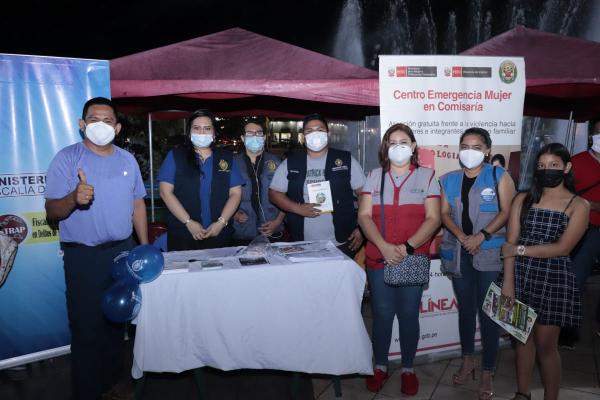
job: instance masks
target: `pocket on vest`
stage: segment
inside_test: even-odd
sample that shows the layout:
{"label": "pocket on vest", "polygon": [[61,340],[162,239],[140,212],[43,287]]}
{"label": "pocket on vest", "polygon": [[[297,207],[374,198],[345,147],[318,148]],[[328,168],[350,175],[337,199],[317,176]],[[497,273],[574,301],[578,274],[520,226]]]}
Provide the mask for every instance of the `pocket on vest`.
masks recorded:
{"label": "pocket on vest", "polygon": [[457,259],[457,245],[455,241],[454,242],[446,239],[441,243],[439,251],[440,258],[441,264],[441,271],[446,275],[457,277],[461,276],[460,270],[460,266]]}
{"label": "pocket on vest", "polygon": [[500,271],[503,266],[503,263],[500,257],[501,253],[501,248],[493,248],[491,249],[480,249],[480,252],[474,256],[474,265],[475,269],[482,271]]}

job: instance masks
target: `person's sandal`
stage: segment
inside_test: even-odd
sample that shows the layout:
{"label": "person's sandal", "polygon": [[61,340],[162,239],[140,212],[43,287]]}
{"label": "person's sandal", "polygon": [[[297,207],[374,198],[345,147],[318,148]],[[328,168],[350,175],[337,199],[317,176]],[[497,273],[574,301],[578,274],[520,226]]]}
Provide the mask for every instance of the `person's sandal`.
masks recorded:
{"label": "person's sandal", "polygon": [[484,388],[482,386],[484,381],[482,377],[478,390],[478,399],[481,400],[491,400],[494,398],[493,385],[493,376],[492,374],[490,387]]}
{"label": "person's sandal", "polygon": [[525,394],[520,392],[516,392],[514,397],[510,400],[531,400],[531,394]]}
{"label": "person's sandal", "polygon": [[455,373],[453,375],[452,381],[454,385],[464,385],[466,382],[469,375],[470,374],[472,375],[472,379],[476,381],[476,364],[474,361],[471,368],[467,369],[464,368],[464,361],[459,370]]}

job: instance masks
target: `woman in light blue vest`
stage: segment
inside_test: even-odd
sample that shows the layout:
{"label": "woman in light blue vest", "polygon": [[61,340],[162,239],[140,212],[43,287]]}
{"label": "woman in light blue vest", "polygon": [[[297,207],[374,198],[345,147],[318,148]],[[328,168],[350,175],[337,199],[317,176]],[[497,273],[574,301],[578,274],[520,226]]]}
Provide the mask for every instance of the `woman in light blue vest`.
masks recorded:
{"label": "woman in light blue vest", "polygon": [[265,128],[256,122],[249,122],[244,125],[244,132],[241,138],[244,144],[244,151],[233,158],[240,170],[245,182],[242,191],[242,199],[238,210],[234,216],[234,244],[239,245],[248,245],[258,234],[263,234],[273,241],[281,240],[283,229],[283,221],[285,214],[269,201],[268,190],[274,174],[281,161],[277,156],[264,151],[265,141]]}
{"label": "woman in light blue vest", "polygon": [[495,368],[499,337],[498,326],[480,310],[489,285],[496,279],[502,267],[500,256],[500,250],[505,240],[505,227],[515,190],[513,181],[503,168],[493,166],[483,161],[489,155],[492,143],[488,132],[481,128],[469,128],[461,135],[459,157],[462,168],[440,177],[442,189],[442,221],[445,227],[440,253],[443,271],[451,276],[458,305],[459,317],[459,331],[463,358],[461,368],[453,375],[453,384],[458,385],[465,384],[470,374],[475,380],[476,368],[474,350],[476,323],[476,315],[479,314],[482,348],[482,367],[479,391],[479,399],[491,399],[493,395],[492,381]]}

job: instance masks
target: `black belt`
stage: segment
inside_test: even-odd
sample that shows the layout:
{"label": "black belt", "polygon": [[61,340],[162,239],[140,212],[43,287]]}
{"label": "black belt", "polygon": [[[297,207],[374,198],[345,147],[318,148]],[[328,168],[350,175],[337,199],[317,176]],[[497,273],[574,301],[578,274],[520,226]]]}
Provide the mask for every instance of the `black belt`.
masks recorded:
{"label": "black belt", "polygon": [[123,244],[131,239],[129,236],[128,238],[121,240],[102,243],[97,245],[91,246],[76,242],[60,242],[61,247],[62,249],[67,248],[95,248],[103,250],[113,248],[121,244]]}

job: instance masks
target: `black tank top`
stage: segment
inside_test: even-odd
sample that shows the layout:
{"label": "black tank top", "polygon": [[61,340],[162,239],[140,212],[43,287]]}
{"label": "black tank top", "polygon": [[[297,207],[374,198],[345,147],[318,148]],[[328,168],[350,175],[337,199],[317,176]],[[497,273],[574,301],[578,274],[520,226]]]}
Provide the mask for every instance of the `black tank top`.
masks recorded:
{"label": "black tank top", "polygon": [[462,185],[461,190],[461,200],[463,208],[462,211],[462,228],[463,232],[467,235],[473,235],[473,225],[470,219],[469,214],[469,192],[478,176],[470,178],[465,175],[463,175]]}

